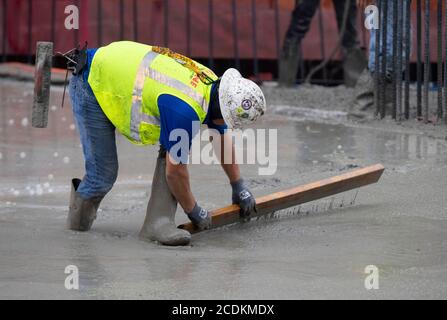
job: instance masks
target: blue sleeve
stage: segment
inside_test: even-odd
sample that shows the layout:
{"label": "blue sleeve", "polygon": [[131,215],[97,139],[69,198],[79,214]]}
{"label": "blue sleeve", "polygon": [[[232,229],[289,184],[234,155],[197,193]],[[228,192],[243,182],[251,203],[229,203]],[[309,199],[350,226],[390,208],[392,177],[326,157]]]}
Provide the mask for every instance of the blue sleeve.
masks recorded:
{"label": "blue sleeve", "polygon": [[221,135],[225,133],[225,132],[228,128],[229,127],[225,124],[226,125],[216,125],[211,119],[210,121],[208,114],[204,122],[208,127],[208,128],[217,130]]}
{"label": "blue sleeve", "polygon": [[[160,143],[169,153],[175,160],[186,165],[188,159],[193,137],[197,134],[200,128],[200,119],[192,107],[182,100],[172,95],[165,94],[158,97],[158,104],[160,115]],[[171,133],[173,136],[173,141],[170,140]]]}

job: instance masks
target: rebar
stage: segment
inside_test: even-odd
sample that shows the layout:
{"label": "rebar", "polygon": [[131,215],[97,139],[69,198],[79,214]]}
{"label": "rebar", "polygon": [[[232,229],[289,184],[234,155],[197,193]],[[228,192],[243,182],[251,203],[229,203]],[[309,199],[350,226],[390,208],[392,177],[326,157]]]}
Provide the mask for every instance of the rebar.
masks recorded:
{"label": "rebar", "polygon": [[169,6],[169,0],[164,0],[164,11],[163,9],[164,17],[164,45],[165,47],[169,47]]}
{"label": "rebar", "polygon": [[[375,50],[374,55],[375,53],[374,78],[374,95],[375,113],[377,117],[380,113],[380,100],[379,96],[380,78],[379,72],[380,68],[379,66],[380,48],[379,49],[380,41],[380,26],[379,29],[374,30],[375,32]],[[382,17],[383,15],[381,10],[379,10],[379,24],[381,27],[382,21]],[[380,9],[382,9],[382,0],[377,0],[377,4]]]}
{"label": "rebar", "polygon": [[259,65],[257,49],[257,15],[256,0],[252,0],[252,28],[253,36],[252,34],[253,40],[253,73],[255,78],[258,79],[259,73]]}
{"label": "rebar", "polygon": [[133,20],[134,18],[133,25],[133,35],[134,41],[138,42],[138,3],[137,1],[139,0],[134,0],[133,3]]}
{"label": "rebar", "polygon": [[2,40],[2,62],[6,62],[7,56],[6,48],[7,38],[7,12],[8,8],[7,4],[7,0],[3,0],[3,14],[2,18],[3,23]]}
{"label": "rebar", "polygon": [[[445,39],[445,50],[444,69],[444,88],[445,94],[444,98],[445,120],[447,124],[447,21],[446,19],[445,26],[445,31],[444,29],[445,35],[444,33]],[[445,2],[445,14],[447,18],[447,0]]]}
{"label": "rebar", "polygon": [[411,40],[411,0],[405,0],[405,45],[405,94],[404,98],[405,118],[408,120],[410,116],[410,65],[411,45],[412,41]]}
{"label": "rebar", "polygon": [[417,18],[417,46],[416,44],[417,50],[417,117],[422,117],[422,4],[421,0],[417,0],[416,8]]}
{"label": "rebar", "polygon": [[383,15],[382,24],[380,28],[381,32],[381,45],[382,43],[381,50],[382,54],[381,58],[381,71],[380,75],[381,77],[380,86],[381,84],[380,91],[380,115],[383,119],[386,115],[386,90],[387,82],[386,78],[387,72],[387,61],[388,57],[387,54],[388,50],[387,50],[388,18],[388,3],[384,0],[382,3],[382,9]]}
{"label": "rebar", "polygon": [[393,33],[392,40],[393,38],[392,47],[392,53],[393,65],[394,71],[392,77],[392,115],[393,119],[397,119],[397,82],[398,74],[397,70],[398,58],[398,35],[397,37],[398,29],[398,0],[393,0],[393,25],[392,29]]}
{"label": "rebar", "polygon": [[402,118],[402,77],[403,69],[402,65],[403,59],[403,14],[404,16],[403,7],[403,1],[399,0],[397,10],[398,8],[398,16],[397,39],[398,44],[397,51],[397,63],[395,72],[397,81],[396,80],[397,94],[397,110],[396,119],[401,122]]}
{"label": "rebar", "polygon": [[[322,11],[322,6],[321,1],[318,10],[318,23],[319,27],[320,45],[320,50],[323,62],[326,58],[325,45],[324,26]],[[327,82],[327,69],[325,65],[322,69],[323,75],[323,80]]]}
{"label": "rebar", "polygon": [[274,5],[275,25],[275,30],[276,50],[276,56],[278,61],[280,58],[281,50],[280,45],[281,39],[280,30],[280,26],[279,7],[279,0],[275,0]]}
{"label": "rebar", "polygon": [[190,0],[186,0],[186,4],[185,2],[186,8],[186,48],[187,56],[191,56],[191,4]]}
{"label": "rebar", "polygon": [[55,31],[56,21],[56,0],[52,0],[51,7],[51,42],[55,42],[56,35]]}
{"label": "rebar", "polygon": [[214,26],[213,21],[213,0],[208,0],[209,20],[209,37],[208,41],[209,57],[209,67],[214,70],[214,60],[213,43],[214,29],[213,31]]}
{"label": "rebar", "polygon": [[120,0],[119,5],[119,12],[120,28],[120,32],[119,34],[120,40],[124,40],[124,4],[124,0]]}
{"label": "rebar", "polygon": [[430,0],[425,0],[425,40],[424,38],[425,47],[424,56],[425,54],[424,75],[424,122],[428,124],[429,110],[429,89],[430,67],[430,47],[429,49],[430,43]]}
{"label": "rebar", "polygon": [[28,59],[27,57],[28,64],[31,64],[32,62],[32,54],[33,56],[32,49],[32,21],[33,23],[32,17],[33,11],[32,0],[28,0]]}
{"label": "rebar", "polygon": [[232,13],[233,17],[232,21],[233,37],[234,57],[236,69],[240,70],[240,59],[239,55],[238,38],[238,32],[237,13],[238,15],[237,8],[237,4],[236,0],[232,0]]}
{"label": "rebar", "polygon": [[102,46],[102,0],[97,0],[97,37],[98,47]]}
{"label": "rebar", "polygon": [[438,120],[441,120],[443,116],[443,79],[442,50],[443,50],[442,45],[442,32],[443,26],[442,28],[443,19],[442,4],[442,0],[438,0],[437,3],[437,61],[437,83],[438,103],[437,116]]}

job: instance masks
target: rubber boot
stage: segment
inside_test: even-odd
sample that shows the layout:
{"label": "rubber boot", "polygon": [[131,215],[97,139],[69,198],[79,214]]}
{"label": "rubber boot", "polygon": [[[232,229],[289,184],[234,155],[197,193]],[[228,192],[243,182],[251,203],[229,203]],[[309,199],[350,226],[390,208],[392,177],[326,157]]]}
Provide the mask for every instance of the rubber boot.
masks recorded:
{"label": "rubber boot", "polygon": [[166,176],[166,152],[160,151],[153,178],[151,194],[147,209],[146,217],[142,228],[139,235],[141,239],[146,240],[157,241],[163,245],[174,246],[181,246],[188,245],[191,239],[191,235],[188,231],[177,228],[174,220],[177,208],[177,201],[172,194],[167,183]]}
{"label": "rubber boot", "polygon": [[70,204],[68,217],[67,222],[67,228],[74,231],[89,231],[93,223],[96,218],[97,211],[101,202],[104,197],[98,197],[87,200],[82,199],[78,193],[76,192],[78,188],[81,181],[80,179],[73,179],[70,200]]}
{"label": "rubber boot", "polygon": [[357,82],[362,74],[362,72],[366,69],[367,65],[367,60],[363,51],[359,48],[355,47],[356,48],[351,48],[346,50],[345,57],[343,65],[344,75],[344,82],[346,86],[352,88],[356,86]]}
{"label": "rubber boot", "polygon": [[286,39],[282,53],[279,62],[279,75],[278,82],[279,86],[286,87],[290,87],[296,85],[296,76],[298,71],[299,59],[299,40],[295,39]]}

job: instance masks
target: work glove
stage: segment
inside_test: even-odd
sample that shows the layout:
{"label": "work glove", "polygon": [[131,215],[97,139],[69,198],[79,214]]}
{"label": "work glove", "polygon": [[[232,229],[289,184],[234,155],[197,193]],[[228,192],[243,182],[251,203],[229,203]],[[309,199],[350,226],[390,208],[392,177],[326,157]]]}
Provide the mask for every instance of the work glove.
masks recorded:
{"label": "work glove", "polygon": [[240,217],[247,221],[250,217],[253,212],[257,212],[256,201],[253,195],[245,185],[243,179],[238,180],[238,181],[231,183],[232,189],[232,203],[239,205],[241,209],[240,212]]}
{"label": "work glove", "polygon": [[211,228],[212,221],[211,218],[210,212],[202,208],[196,203],[195,206],[191,212],[185,212],[193,224],[197,229],[201,231],[206,230]]}

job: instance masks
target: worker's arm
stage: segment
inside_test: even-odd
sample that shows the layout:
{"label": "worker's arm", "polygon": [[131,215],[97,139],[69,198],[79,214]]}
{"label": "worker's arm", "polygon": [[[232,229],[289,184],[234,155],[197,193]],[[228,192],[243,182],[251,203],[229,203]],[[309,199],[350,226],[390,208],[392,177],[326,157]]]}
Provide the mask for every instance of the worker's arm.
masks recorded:
{"label": "worker's arm", "polygon": [[240,210],[241,217],[246,218],[250,216],[256,209],[256,201],[253,195],[245,184],[243,179],[241,178],[239,166],[236,161],[235,148],[231,135],[223,134],[220,140],[220,149],[218,153],[222,167],[229,179],[232,187],[232,200],[233,204],[238,204],[241,208],[241,212]]}
{"label": "worker's arm", "polygon": [[169,187],[172,193],[179,203],[185,212],[191,212],[196,204],[196,201],[191,191],[189,178],[189,174],[188,169],[186,164],[181,164],[176,163],[174,159],[168,154],[166,164],[166,176]]}
{"label": "worker's arm", "polygon": [[169,188],[174,196],[180,204],[185,212],[196,227],[200,230],[210,229],[211,225],[211,217],[209,212],[198,205],[191,191],[189,179],[189,172],[186,164],[176,163],[174,159],[168,153],[166,169],[166,176]]}

